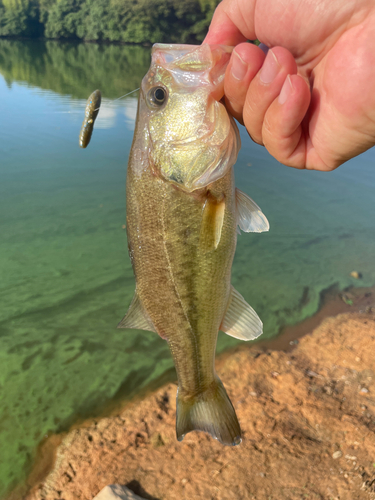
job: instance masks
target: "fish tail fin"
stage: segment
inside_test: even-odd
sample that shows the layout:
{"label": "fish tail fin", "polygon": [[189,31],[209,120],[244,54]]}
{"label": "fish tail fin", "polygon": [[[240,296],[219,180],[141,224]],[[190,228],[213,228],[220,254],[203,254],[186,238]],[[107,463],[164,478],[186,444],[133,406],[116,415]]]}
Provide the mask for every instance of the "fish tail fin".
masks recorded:
{"label": "fish tail fin", "polygon": [[188,432],[195,430],[199,430],[207,432],[213,437],[225,445],[229,445],[233,446],[241,443],[241,431],[235,411],[232,404],[220,379],[216,376],[214,381],[208,389],[202,393],[188,399],[183,398],[181,394],[177,393],[177,405],[176,428],[177,439],[181,441]]}

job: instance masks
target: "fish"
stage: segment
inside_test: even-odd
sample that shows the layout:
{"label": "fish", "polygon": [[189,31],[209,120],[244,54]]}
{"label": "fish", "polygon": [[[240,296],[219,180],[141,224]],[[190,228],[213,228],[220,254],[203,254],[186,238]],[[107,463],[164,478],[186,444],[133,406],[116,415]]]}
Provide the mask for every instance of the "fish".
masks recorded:
{"label": "fish", "polygon": [[100,90],[95,90],[89,97],[86,104],[85,111],[85,117],[83,122],[81,128],[79,136],[79,146],[82,148],[86,148],[90,142],[92,134],[95,121],[99,112],[101,101],[101,94]]}
{"label": "fish", "polygon": [[126,186],[126,224],[129,254],[135,276],[136,290],[128,311],[117,327],[153,331],[167,341],[175,364],[178,382],[176,405],[176,435],[179,442],[191,431],[205,431],[224,445],[238,445],[241,441],[241,429],[233,406],[221,381],[215,371],[215,352],[219,329],[237,339],[252,340],[261,335],[263,325],[258,315],[231,284],[231,268],[236,246],[238,227],[246,232],[261,232],[269,230],[269,223],[257,204],[242,192],[235,188],[233,167],[240,147],[239,130],[222,103],[224,74],[233,48],[223,46],[155,44],[152,49],[150,69],[142,80],[133,140],[128,163]]}

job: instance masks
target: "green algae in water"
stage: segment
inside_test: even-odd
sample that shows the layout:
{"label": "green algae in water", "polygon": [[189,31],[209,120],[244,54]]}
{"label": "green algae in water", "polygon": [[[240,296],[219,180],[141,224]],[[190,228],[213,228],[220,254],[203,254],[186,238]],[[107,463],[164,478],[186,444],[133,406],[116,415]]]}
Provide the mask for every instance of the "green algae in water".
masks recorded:
{"label": "green algae in water", "polygon": [[[132,140],[136,101],[133,97],[114,103],[107,102],[136,88],[149,65],[149,50],[116,46],[0,41],[0,90],[3,96],[0,126],[0,219],[1,225],[0,256],[0,389],[0,496],[25,478],[39,442],[46,434],[64,429],[76,420],[96,413],[118,394],[125,397],[135,393],[173,366],[166,342],[152,333],[116,329],[134,293],[134,280],[127,252],[125,225],[125,186],[126,162]],[[237,184],[258,203],[270,221],[271,231],[265,234],[244,234],[239,237],[233,268],[233,283],[262,318],[266,337],[275,336],[283,325],[295,323],[316,312],[321,291],[335,284],[342,288],[351,284],[365,286],[374,284],[375,225],[373,195],[375,184],[374,151],[370,151],[329,174],[297,171],[280,165],[262,148],[253,144],[244,133],[242,139],[243,146],[235,169]],[[103,91],[103,101],[94,139],[86,151],[79,150],[77,139],[86,99],[94,87]],[[220,351],[239,342],[220,333],[218,347]],[[363,274],[363,280],[355,280],[348,275],[355,269]],[[20,132],[23,138],[22,150],[17,144]]]}

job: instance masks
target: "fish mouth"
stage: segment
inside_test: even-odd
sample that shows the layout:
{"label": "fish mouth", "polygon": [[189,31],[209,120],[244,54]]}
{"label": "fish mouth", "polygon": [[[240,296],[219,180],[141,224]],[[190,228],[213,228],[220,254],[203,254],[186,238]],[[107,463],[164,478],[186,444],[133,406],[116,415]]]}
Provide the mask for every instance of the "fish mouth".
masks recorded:
{"label": "fish mouth", "polygon": [[[205,84],[210,86],[211,93],[215,94],[216,100],[220,100],[218,92],[218,88],[223,86],[223,82],[226,68],[228,64],[234,47],[222,45],[210,45],[206,44],[198,45],[174,44],[164,44],[158,43],[153,45],[151,53],[152,60],[151,65],[159,65],[172,73],[177,82],[190,87]],[[189,79],[186,78],[186,71],[189,75]]]}

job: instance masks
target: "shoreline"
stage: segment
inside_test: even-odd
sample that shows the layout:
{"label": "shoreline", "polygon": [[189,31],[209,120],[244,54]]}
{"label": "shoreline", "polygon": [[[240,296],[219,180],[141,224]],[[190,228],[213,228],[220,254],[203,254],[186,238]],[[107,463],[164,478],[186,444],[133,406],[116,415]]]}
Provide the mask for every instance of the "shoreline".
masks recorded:
{"label": "shoreline", "polygon": [[[335,288],[322,292],[321,303],[317,313],[295,325],[284,327],[276,338],[256,342],[251,345],[241,344],[217,356],[216,366],[219,371],[235,356],[243,352],[255,359],[260,356],[274,352],[280,352],[289,353],[297,348],[299,344],[299,339],[312,332],[328,318],[335,318],[348,312],[350,317],[360,312],[366,316],[375,310],[375,288],[359,288],[351,287],[341,292]],[[170,370],[140,391],[134,398],[118,401],[110,401],[99,415],[88,419],[78,421],[70,427],[68,431],[58,434],[51,435],[40,444],[34,464],[25,483],[16,488],[7,496],[5,500],[15,500],[21,498],[35,498],[26,495],[33,494],[46,479],[56,465],[56,459],[59,449],[64,441],[73,433],[99,425],[101,421],[105,421],[109,419],[116,419],[118,415],[131,410],[135,408],[144,401],[151,398],[168,386],[175,385],[175,370]],[[352,305],[347,304],[348,300],[352,301]],[[189,440],[195,433],[189,435]],[[345,300],[341,299],[344,294]]]}

